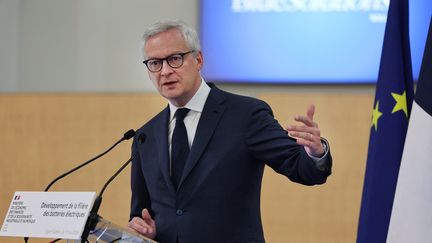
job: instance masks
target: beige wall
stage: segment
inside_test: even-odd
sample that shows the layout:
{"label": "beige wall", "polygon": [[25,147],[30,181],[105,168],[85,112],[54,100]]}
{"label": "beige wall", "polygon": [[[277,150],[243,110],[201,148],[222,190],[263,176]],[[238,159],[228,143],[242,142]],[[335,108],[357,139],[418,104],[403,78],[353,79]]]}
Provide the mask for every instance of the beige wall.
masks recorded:
{"label": "beige wall", "polygon": [[[0,203],[0,219],[3,219],[14,191],[41,191],[54,178],[65,171],[103,151],[118,139],[127,129],[139,127],[165,106],[166,102],[156,94],[22,94],[0,95],[0,184],[1,188]],[[308,104],[315,103],[317,107],[315,118],[319,122],[323,136],[329,139],[334,160],[333,174],[325,185],[312,187],[298,185],[266,168],[262,193],[262,214],[267,242],[354,242],[356,233],[370,124],[370,113],[373,97],[372,92],[346,92],[342,95],[337,92],[312,92],[302,91],[295,93],[260,92],[256,95],[265,100],[273,107],[276,117],[283,126],[291,122],[293,115],[304,113]],[[86,168],[58,182],[51,190],[99,191],[104,182],[130,155],[130,142],[125,142],[105,157]],[[129,168],[115,180],[106,191],[100,213],[103,217],[120,225],[126,225],[128,218],[130,197]],[[22,239],[0,238],[0,242],[22,242]]]}

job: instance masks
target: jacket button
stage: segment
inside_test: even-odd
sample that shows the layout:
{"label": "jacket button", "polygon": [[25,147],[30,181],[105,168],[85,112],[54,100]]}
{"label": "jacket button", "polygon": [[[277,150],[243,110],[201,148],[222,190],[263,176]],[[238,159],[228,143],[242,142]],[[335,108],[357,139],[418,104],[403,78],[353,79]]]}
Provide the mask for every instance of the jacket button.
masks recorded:
{"label": "jacket button", "polygon": [[183,215],[184,211],[180,209],[177,209],[176,211],[176,215],[179,216]]}

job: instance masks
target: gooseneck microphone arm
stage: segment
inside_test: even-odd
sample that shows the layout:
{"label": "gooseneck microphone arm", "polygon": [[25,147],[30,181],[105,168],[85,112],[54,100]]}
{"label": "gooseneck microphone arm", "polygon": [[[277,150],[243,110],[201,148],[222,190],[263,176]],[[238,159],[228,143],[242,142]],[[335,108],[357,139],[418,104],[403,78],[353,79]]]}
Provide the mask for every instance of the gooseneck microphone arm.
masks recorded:
{"label": "gooseneck microphone arm", "polygon": [[[120,143],[125,140],[129,140],[131,138],[135,136],[135,131],[132,129],[131,129],[124,133],[123,137],[119,140],[107,150],[106,151],[87,161],[79,165],[63,174],[59,176],[49,183],[47,187],[46,187],[44,191],[47,192],[52,185],[59,180],[63,178],[77,170],[87,165],[97,159],[108,153],[110,151]],[[30,237],[24,237],[24,242],[27,243],[29,238]]]}
{"label": "gooseneck microphone arm", "polygon": [[94,201],[93,206],[89,214],[86,224],[85,228],[81,237],[83,243],[86,242],[88,237],[90,233],[90,231],[94,230],[100,217],[98,214],[98,211],[100,207],[102,200],[102,195],[106,188],[115,177],[125,168],[126,168],[129,163],[133,160],[134,156],[132,156],[129,160],[124,163],[120,169],[118,169],[116,173],[106,182],[101,191]]}
{"label": "gooseneck microphone arm", "polygon": [[127,140],[131,138],[135,135],[135,131],[132,129],[131,129],[125,133],[123,137],[119,140],[107,150],[106,151],[87,161],[79,165],[63,174],[54,179],[45,189],[45,191],[48,191],[51,186],[56,182],[61,179],[77,170],[87,165],[97,159],[108,153],[110,151],[120,143],[125,140]]}
{"label": "gooseneck microphone arm", "polygon": [[122,165],[122,167],[120,167],[114,175],[110,177],[110,178],[105,184],[101,190],[99,194],[99,197],[102,197],[103,194],[108,185],[119,175],[117,174],[120,174],[123,169],[127,167],[129,163],[133,160],[135,156],[132,156],[131,158]]}
{"label": "gooseneck microphone arm", "polygon": [[[135,157],[137,153],[134,153],[129,160],[126,161],[108,180],[104,185],[101,190],[99,194],[96,198],[93,204],[93,206],[90,212],[83,232],[81,238],[81,242],[83,243],[87,242],[87,239],[89,235],[90,231],[94,230],[98,221],[100,217],[98,214],[98,211],[100,207],[102,200],[102,196],[105,190],[110,183],[124,170]],[[138,144],[141,144],[145,142],[146,136],[143,132],[138,138]]]}

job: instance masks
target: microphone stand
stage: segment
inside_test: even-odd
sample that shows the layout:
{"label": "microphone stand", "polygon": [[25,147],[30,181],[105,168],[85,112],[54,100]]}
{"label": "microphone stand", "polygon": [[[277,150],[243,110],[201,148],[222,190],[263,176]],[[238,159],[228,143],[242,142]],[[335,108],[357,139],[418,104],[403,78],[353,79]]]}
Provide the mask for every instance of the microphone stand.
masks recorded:
{"label": "microphone stand", "polygon": [[131,138],[135,135],[135,131],[132,129],[128,131],[127,131],[121,139],[119,140],[108,149],[104,152],[85,162],[79,165],[63,174],[54,179],[45,189],[44,191],[48,191],[51,186],[56,182],[61,179],[77,170],[87,165],[97,159],[108,153],[110,151],[116,146],[123,141]]}
{"label": "microphone stand", "polygon": [[130,162],[132,161],[135,156],[136,155],[134,155],[119,168],[114,175],[109,178],[109,179],[104,185],[99,194],[95,200],[92,208],[90,212],[81,238],[81,242],[83,243],[88,242],[87,239],[90,233],[90,231],[94,230],[97,224],[97,223],[101,217],[98,215],[98,211],[100,207],[102,200],[102,196],[105,190],[110,183],[121,173],[123,169],[127,167]]}
{"label": "microphone stand", "polygon": [[[135,130],[131,129],[124,133],[123,137],[114,144],[108,149],[102,153],[87,161],[83,163],[64,173],[56,178],[48,184],[44,191],[47,192],[54,183],[70,174],[83,167],[87,165],[97,159],[101,157],[109,152],[120,143],[131,138],[135,136]],[[27,243],[29,239],[29,237],[24,237],[24,242]]]}

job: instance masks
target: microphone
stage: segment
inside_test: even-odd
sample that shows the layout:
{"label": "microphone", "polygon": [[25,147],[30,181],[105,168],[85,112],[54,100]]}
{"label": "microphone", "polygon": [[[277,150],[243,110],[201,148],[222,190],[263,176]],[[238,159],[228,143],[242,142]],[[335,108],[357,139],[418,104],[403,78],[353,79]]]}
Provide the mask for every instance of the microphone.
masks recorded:
{"label": "microphone", "polygon": [[[94,230],[100,217],[98,214],[98,211],[100,207],[102,200],[102,196],[104,192],[107,187],[129,164],[135,157],[137,153],[134,153],[107,181],[102,188],[99,194],[96,198],[94,202],[93,206],[90,212],[83,232],[81,238],[81,242],[84,243],[86,242],[90,231]],[[137,140],[140,145],[144,143],[146,139],[146,135],[143,133],[141,133],[138,138]]]}
{"label": "microphone", "polygon": [[[52,185],[59,180],[70,174],[79,169],[89,164],[90,163],[106,154],[119,144],[125,140],[129,140],[131,138],[135,136],[135,131],[132,129],[131,129],[124,133],[123,137],[114,144],[108,149],[104,152],[89,160],[79,165],[63,174],[59,176],[49,183],[47,187],[46,187],[44,191],[47,192]],[[30,237],[24,237],[24,242],[27,243],[29,238]],[[56,242],[58,240],[57,238]]]}
{"label": "microphone", "polygon": [[85,166],[90,163],[106,154],[119,144],[125,140],[129,140],[131,138],[135,136],[135,131],[132,129],[131,129],[124,133],[123,137],[110,147],[109,149],[93,158],[81,164],[74,168],[59,176],[52,181],[48,185],[45,189],[44,191],[48,191],[51,186],[56,182],[61,179],[77,170]]}

